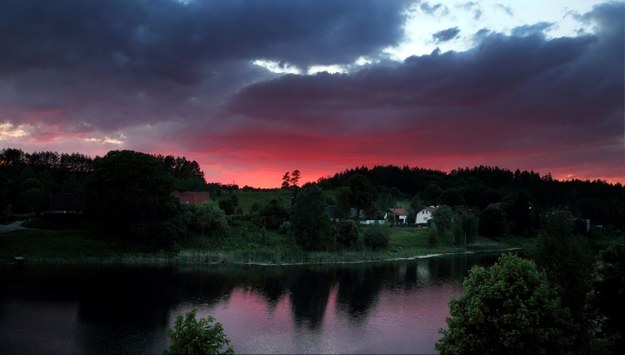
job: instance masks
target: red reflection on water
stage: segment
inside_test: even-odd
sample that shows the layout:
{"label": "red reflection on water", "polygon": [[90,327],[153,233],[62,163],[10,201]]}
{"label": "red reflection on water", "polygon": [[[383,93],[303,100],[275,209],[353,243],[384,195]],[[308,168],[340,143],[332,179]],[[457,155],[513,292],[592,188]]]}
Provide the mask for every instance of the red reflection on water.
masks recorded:
{"label": "red reflection on water", "polygon": [[212,315],[223,324],[226,334],[230,338],[237,353],[435,353],[434,345],[440,337],[438,330],[446,325],[445,320],[449,313],[447,304],[450,297],[460,295],[461,285],[453,283],[445,283],[418,288],[400,289],[386,289],[381,291],[377,300],[365,314],[356,319],[337,304],[337,286],[333,286],[329,295],[321,323],[317,327],[297,326],[288,294],[282,295],[276,303],[270,303],[260,294],[248,289],[235,288],[228,298],[219,303],[200,307],[199,316]]}

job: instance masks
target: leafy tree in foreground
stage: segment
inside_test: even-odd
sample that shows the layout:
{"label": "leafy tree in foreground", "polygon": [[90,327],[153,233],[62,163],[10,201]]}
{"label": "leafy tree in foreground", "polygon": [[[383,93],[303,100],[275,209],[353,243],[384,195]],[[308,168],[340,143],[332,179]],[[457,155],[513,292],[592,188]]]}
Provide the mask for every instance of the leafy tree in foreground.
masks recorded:
{"label": "leafy tree in foreground", "polygon": [[582,236],[573,234],[574,218],[568,211],[557,210],[550,213],[546,218],[544,230],[540,232],[532,252],[532,256],[539,268],[545,271],[548,279],[558,292],[561,297],[562,305],[569,308],[574,321],[580,326],[580,332],[576,338],[577,348],[581,349],[590,345],[590,336],[591,326],[589,322],[591,317],[586,306],[588,302],[588,296],[592,289],[592,273],[594,258],[590,247],[586,239]]}
{"label": "leafy tree in foreground", "polygon": [[195,317],[197,310],[194,309],[184,315],[177,315],[174,328],[168,330],[168,334],[171,340],[171,344],[169,348],[165,350],[164,354],[233,354],[234,352],[230,341],[223,332],[223,326],[212,317],[200,318],[199,322]]}
{"label": "leafy tree in foreground", "polygon": [[460,298],[452,298],[449,303],[451,317],[447,318],[448,329],[440,331],[443,336],[436,344],[436,349],[443,354],[557,354],[566,353],[572,350],[573,336],[576,325],[572,322],[569,311],[562,307],[554,290],[549,285],[544,273],[540,272],[533,261],[523,259],[515,255],[508,254],[502,256],[491,268],[473,267],[464,282],[464,292]]}
{"label": "leafy tree in foreground", "polygon": [[623,296],[625,293],[625,247],[621,244],[612,246],[601,253],[597,274],[598,278],[595,282],[596,295],[593,301],[603,319],[601,323],[600,335],[610,341],[609,350],[616,354],[619,349],[625,349],[625,306],[623,302]]}

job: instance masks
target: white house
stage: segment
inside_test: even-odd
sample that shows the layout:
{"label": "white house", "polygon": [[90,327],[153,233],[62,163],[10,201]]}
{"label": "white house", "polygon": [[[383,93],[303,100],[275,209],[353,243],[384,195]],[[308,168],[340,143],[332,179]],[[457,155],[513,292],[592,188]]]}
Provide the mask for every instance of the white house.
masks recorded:
{"label": "white house", "polygon": [[432,217],[433,212],[438,208],[434,206],[430,206],[424,208],[417,213],[416,216],[415,224],[418,225],[427,225],[429,220],[433,218]]}

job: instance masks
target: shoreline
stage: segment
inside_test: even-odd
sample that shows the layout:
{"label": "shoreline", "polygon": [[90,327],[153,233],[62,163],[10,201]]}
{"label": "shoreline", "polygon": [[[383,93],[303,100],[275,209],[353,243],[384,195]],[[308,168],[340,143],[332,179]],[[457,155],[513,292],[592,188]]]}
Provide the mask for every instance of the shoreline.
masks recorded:
{"label": "shoreline", "polygon": [[[344,265],[409,261],[457,255],[467,255],[510,252],[524,249],[521,247],[502,248],[441,252],[414,255],[410,256],[394,256],[351,260],[336,258],[328,258],[328,260],[312,260],[292,262],[243,261],[222,260],[206,261],[180,260],[180,255],[167,257],[156,255],[122,255],[111,257],[79,257],[75,258],[53,257],[33,257],[15,256],[12,261],[0,262],[0,266],[44,265],[48,266],[63,265],[104,265],[108,266],[115,265],[156,266],[177,265],[186,266],[193,265],[197,266],[208,265],[226,265],[276,267],[287,266],[330,265]],[[220,257],[216,255],[208,255],[212,257]]]}

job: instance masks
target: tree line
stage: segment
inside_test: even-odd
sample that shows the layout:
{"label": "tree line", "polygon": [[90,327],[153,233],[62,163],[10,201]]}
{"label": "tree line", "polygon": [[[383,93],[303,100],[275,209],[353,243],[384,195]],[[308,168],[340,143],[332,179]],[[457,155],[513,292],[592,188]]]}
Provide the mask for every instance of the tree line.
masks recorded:
{"label": "tree line", "polygon": [[625,221],[625,188],[621,183],[612,184],[599,180],[589,181],[575,180],[561,181],[553,179],[549,174],[543,176],[533,171],[513,171],[495,167],[484,166],[457,169],[447,173],[430,169],[390,166],[377,166],[370,168],[364,166],[339,172],[333,176],[319,179],[318,186],[324,189],[337,189],[349,185],[349,180],[355,176],[361,176],[376,189],[378,209],[383,210],[399,200],[407,199],[415,209],[433,205],[464,206],[474,206],[483,210],[491,204],[501,202],[508,217],[513,234],[530,233],[528,222],[521,220],[529,218],[526,212],[528,204],[534,208],[533,213],[538,216],[553,208],[567,208],[577,217],[589,219],[595,224],[623,228]]}

